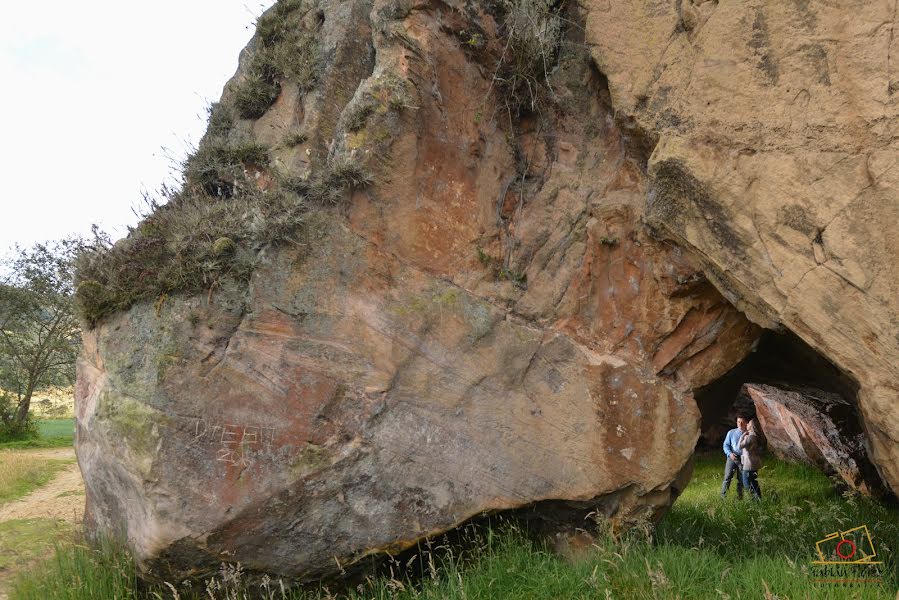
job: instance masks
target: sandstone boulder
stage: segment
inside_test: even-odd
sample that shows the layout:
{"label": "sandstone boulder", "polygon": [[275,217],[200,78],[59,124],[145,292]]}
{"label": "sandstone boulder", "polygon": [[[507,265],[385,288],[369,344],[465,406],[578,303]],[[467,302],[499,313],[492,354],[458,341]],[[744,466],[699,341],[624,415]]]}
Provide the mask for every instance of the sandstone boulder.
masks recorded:
{"label": "sandstone boulder", "polygon": [[883,491],[883,484],[867,456],[864,437],[860,430],[855,408],[839,395],[812,388],[747,384],[744,388],[754,402],[757,417],[763,430],[768,449],[781,459],[817,467],[826,473],[839,476],[850,488],[869,495],[880,495]]}
{"label": "sandstone boulder", "polygon": [[[188,169],[186,195],[163,210],[172,219],[189,205],[198,230],[161,238],[157,228],[121,242],[110,280],[82,281],[81,299],[102,299],[86,334],[77,387],[77,452],[86,483],[89,522],[96,532],[122,535],[146,574],[175,579],[206,573],[223,561],[240,562],[249,569],[307,580],[338,572],[373,554],[397,551],[485,512],[563,503],[584,513],[598,509],[619,524],[661,515],[685,483],[700,424],[693,391],[721,378],[747,355],[765,328],[793,331],[860,385],[858,400],[873,459],[894,489],[899,485],[896,412],[899,306],[896,291],[895,102],[882,59],[892,42],[889,7],[672,2],[492,3],[412,0],[281,0],[258,30],[225,92],[200,151],[213,159]],[[203,235],[203,212],[246,206],[245,225],[186,267],[180,243]],[[161,256],[174,262],[157,275],[145,263]]]}

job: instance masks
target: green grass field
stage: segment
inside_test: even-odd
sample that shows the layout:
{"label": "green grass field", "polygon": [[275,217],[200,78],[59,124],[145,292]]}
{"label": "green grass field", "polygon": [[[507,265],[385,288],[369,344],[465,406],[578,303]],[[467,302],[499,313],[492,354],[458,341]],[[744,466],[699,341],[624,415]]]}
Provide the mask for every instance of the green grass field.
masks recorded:
{"label": "green grass field", "polygon": [[35,420],[38,432],[38,437],[24,440],[10,441],[0,443],[0,449],[56,448],[61,447],[71,447],[74,439],[74,419],[68,418],[61,419],[39,419]]}
{"label": "green grass field", "polygon": [[[827,478],[807,468],[768,460],[759,477],[765,498],[759,503],[717,497],[723,463],[717,455],[700,457],[691,483],[659,526],[639,528],[619,539],[602,533],[575,558],[564,558],[514,526],[467,528],[465,546],[437,544],[420,555],[387,565],[389,575],[370,577],[349,591],[282,591],[279,582],[248,585],[233,567],[213,580],[178,589],[180,598],[242,598],[246,597],[322,599],[346,596],[353,599],[509,599],[544,600],[613,598],[634,599],[763,599],[849,598],[894,600],[899,583],[896,554],[899,550],[899,512],[860,497],[836,492]],[[113,598],[174,598],[174,592],[166,586],[139,592],[133,567],[125,555],[108,547],[97,551],[78,544],[58,548],[55,559],[19,579],[10,600]],[[814,564],[815,542],[830,533],[863,524],[870,528],[882,566],[846,568],[840,579],[875,579],[880,581],[861,583],[816,582],[825,577]]]}

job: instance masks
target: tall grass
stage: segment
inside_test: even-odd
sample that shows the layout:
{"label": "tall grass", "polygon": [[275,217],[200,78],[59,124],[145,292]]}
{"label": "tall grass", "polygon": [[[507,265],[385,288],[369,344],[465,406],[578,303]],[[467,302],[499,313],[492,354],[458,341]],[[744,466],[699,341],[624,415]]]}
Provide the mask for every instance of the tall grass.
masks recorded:
{"label": "tall grass", "polygon": [[93,548],[79,542],[63,546],[57,546],[55,556],[41,567],[30,572],[27,577],[21,577],[15,582],[11,597],[22,600],[88,600],[127,600],[140,597],[141,593],[133,562],[115,544],[103,543]]}
{"label": "tall grass", "polygon": [[[863,498],[837,492],[826,477],[809,469],[772,460],[760,474],[765,499],[758,503],[717,496],[723,462],[716,456],[700,457],[692,482],[660,525],[638,528],[617,539],[600,527],[584,550],[566,558],[550,549],[547,543],[528,534],[521,525],[469,526],[460,539],[422,544],[421,553],[388,560],[378,573],[339,588],[337,584],[306,590],[291,589],[275,579],[249,580],[238,566],[224,566],[219,576],[188,588],[176,584],[137,591],[132,566],[123,555],[110,549],[90,550],[80,545],[58,549],[56,559],[37,574],[20,579],[11,596],[12,600],[47,598],[127,598],[220,598],[320,599],[343,597],[355,600],[422,599],[536,599],[556,600],[572,598],[681,599],[894,598],[899,584],[895,553],[899,546],[899,512]],[[814,542],[832,531],[867,523],[883,564],[867,574],[882,581],[842,585],[816,582]]]}

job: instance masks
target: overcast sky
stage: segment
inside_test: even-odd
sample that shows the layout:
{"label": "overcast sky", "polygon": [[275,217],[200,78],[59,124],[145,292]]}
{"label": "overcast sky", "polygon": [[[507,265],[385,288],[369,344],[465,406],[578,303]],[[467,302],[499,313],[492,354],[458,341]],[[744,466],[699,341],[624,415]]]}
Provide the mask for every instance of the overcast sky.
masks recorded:
{"label": "overcast sky", "polygon": [[236,71],[238,54],[252,35],[254,20],[273,0],[156,0],[152,2],[123,2],[119,0],[48,0],[33,2],[5,2],[0,17],[0,179],[0,254],[15,243],[26,244],[87,232],[95,222],[116,238],[126,234],[126,226],[136,221],[130,208],[139,201],[141,189],[155,189],[173,175],[171,168],[201,136],[205,126],[205,105],[218,99],[225,81]]}

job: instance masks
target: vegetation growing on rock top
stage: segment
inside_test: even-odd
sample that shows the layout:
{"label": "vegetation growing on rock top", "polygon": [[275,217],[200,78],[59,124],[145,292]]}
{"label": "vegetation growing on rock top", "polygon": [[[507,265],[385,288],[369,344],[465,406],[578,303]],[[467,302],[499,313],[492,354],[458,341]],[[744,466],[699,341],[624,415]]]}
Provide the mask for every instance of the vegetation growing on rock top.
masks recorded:
{"label": "vegetation growing on rock top", "polygon": [[[143,221],[113,247],[109,239],[98,235],[92,248],[81,256],[76,279],[79,315],[90,325],[137,302],[155,299],[174,292],[200,293],[210,291],[227,282],[248,282],[260,250],[267,245],[285,242],[304,244],[309,207],[337,204],[352,189],[369,185],[373,179],[371,170],[384,162],[396,123],[379,117],[397,114],[414,103],[408,81],[387,71],[376,77],[367,92],[346,107],[339,125],[352,137],[312,162],[313,169],[298,175],[273,163],[268,147],[257,142],[245,119],[258,119],[273,105],[286,81],[306,92],[320,80],[324,66],[316,33],[324,18],[316,3],[308,0],[280,0],[257,21],[256,36],[249,57],[219,103],[210,108],[207,132],[196,152],[183,163],[183,185],[180,189],[164,188],[157,197],[146,196]],[[510,116],[537,110],[546,96],[547,76],[558,51],[561,33],[560,2],[523,0],[503,4],[505,50],[496,67],[494,90],[506,99]],[[304,142],[306,133],[295,133],[284,138],[287,148]],[[371,146],[372,152],[362,152],[359,145]]]}
{"label": "vegetation growing on rock top", "polygon": [[281,81],[289,80],[306,92],[316,84],[322,67],[314,28],[321,21],[315,3],[301,0],[281,0],[258,20],[255,46],[249,63],[223,101],[210,106],[207,131],[196,152],[182,164],[183,186],[179,189],[164,187],[156,196],[145,195],[142,222],[114,246],[106,235],[97,234],[93,245],[79,257],[76,279],[79,315],[91,326],[110,314],[127,309],[138,301],[159,298],[174,292],[196,293],[210,291],[226,282],[247,282],[254,267],[258,252],[267,245],[285,242],[304,245],[319,221],[309,210],[317,204],[334,205],[349,189],[370,184],[372,175],[351,156],[329,156],[313,173],[294,178],[274,167],[267,146],[258,143],[248,129],[237,126],[240,119],[256,119],[266,112],[280,92]]}

